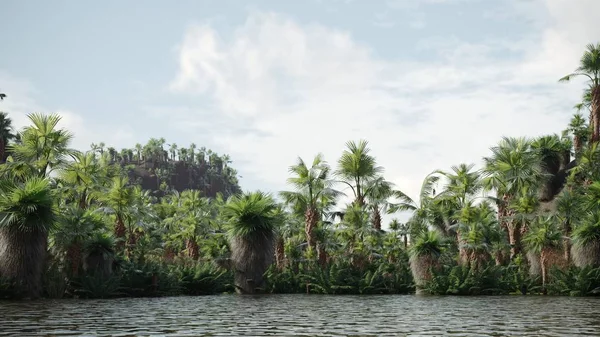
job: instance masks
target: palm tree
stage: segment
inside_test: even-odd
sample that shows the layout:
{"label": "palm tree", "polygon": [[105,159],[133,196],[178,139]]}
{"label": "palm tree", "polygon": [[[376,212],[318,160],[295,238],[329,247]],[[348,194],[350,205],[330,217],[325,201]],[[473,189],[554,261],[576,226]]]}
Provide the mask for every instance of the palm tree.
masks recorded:
{"label": "palm tree", "polygon": [[136,143],[135,148],[136,156],[139,164],[140,161],[141,163],[142,157],[142,150],[143,148],[141,144],[140,143]]}
{"label": "palm tree", "polygon": [[[479,172],[473,170],[475,164],[463,164],[457,166],[451,166],[452,172],[439,171],[435,171],[446,178],[447,182],[442,191],[437,197],[437,203],[443,210],[449,214],[447,222],[450,222],[450,227],[456,229],[456,240],[459,246],[459,255],[462,262],[468,262],[468,257],[465,248],[465,243],[461,234],[461,228],[464,226],[457,226],[455,222],[470,223],[469,215],[472,215],[472,202],[476,199],[483,188],[482,180]],[[468,225],[465,229],[469,229]]]}
{"label": "palm tree", "polygon": [[568,189],[564,189],[557,198],[556,211],[556,216],[562,223],[564,259],[567,263],[571,262],[571,236],[573,228],[573,225],[581,221],[581,215],[582,201],[579,193],[574,193]]}
{"label": "palm tree", "polygon": [[195,158],[195,150],[197,147],[195,143],[190,144],[189,155],[190,163],[192,163],[193,165]]}
{"label": "palm tree", "polygon": [[13,157],[18,161],[30,163],[36,171],[36,175],[42,178],[50,174],[54,169],[61,168],[66,162],[66,157],[76,152],[68,147],[73,137],[72,133],[64,129],[58,129],[57,126],[61,119],[60,115],[54,114],[46,115],[34,113],[27,116],[34,125],[25,128],[20,134],[21,142],[12,145],[10,148]]}
{"label": "palm tree", "polygon": [[73,161],[67,164],[64,168],[59,171],[60,180],[66,184],[65,189],[69,196],[78,201],[80,209],[86,209],[92,201],[93,192],[97,191],[99,186],[101,186],[105,179],[104,171],[102,166],[98,161],[94,152],[90,151],[85,153],[77,152],[73,155]]}
{"label": "palm tree", "polygon": [[442,253],[443,245],[442,239],[437,231],[428,231],[421,234],[411,246],[409,252],[410,260],[410,266],[418,293],[422,292],[422,289],[426,283],[432,278],[431,270],[439,265],[438,261]]}
{"label": "palm tree", "polygon": [[15,281],[25,297],[36,298],[40,296],[42,289],[42,276],[47,248],[48,233],[54,222],[55,215],[53,207],[53,201],[51,188],[47,179],[38,177],[31,177],[22,182],[12,179],[0,179],[0,275]]}
{"label": "palm tree", "polygon": [[[170,146],[169,150],[171,154],[171,159],[172,161],[176,161],[176,156],[178,152],[178,148],[176,143],[171,143]],[[169,145],[168,143],[167,145]]]}
{"label": "palm tree", "polygon": [[539,255],[542,274],[542,287],[545,289],[547,277],[547,260],[550,250],[559,246],[561,242],[562,235],[556,224],[556,220],[553,216],[547,217],[540,217],[536,217],[536,221],[528,233],[524,238],[524,241],[529,251]]}
{"label": "palm tree", "polygon": [[531,143],[531,147],[539,161],[540,175],[539,193],[540,201],[545,202],[551,201],[559,191],[557,187],[557,176],[561,169],[563,169],[570,163],[570,150],[572,146],[571,141],[567,138],[560,138],[557,134],[539,137]]}
{"label": "palm tree", "polygon": [[389,200],[394,197],[399,193],[394,188],[394,184],[386,180],[381,176],[369,181],[365,184],[364,195],[372,214],[372,222],[373,228],[379,231],[381,230],[382,220],[382,213],[392,213],[394,204]]}
{"label": "palm tree", "polygon": [[9,141],[15,138],[15,136],[12,132],[12,122],[6,113],[0,111],[0,163],[5,162],[6,158],[6,147]]}
{"label": "palm tree", "polygon": [[512,221],[512,217],[515,213],[509,207],[512,201],[519,196],[521,192],[527,189],[529,191],[534,190],[540,183],[542,179],[540,160],[536,152],[531,147],[531,141],[525,138],[516,138],[504,137],[498,145],[491,148],[492,152],[492,156],[484,158],[485,165],[483,172],[486,176],[483,182],[486,189],[496,191],[497,197],[498,215],[501,226],[507,231],[511,247],[511,259],[515,257],[520,251],[520,239],[519,235],[521,228],[520,223]]}
{"label": "palm tree", "polygon": [[585,266],[600,267],[600,212],[596,209],[585,212],[580,225],[577,226],[573,232],[572,241],[573,239],[573,261],[575,265],[581,267]]}
{"label": "palm tree", "polygon": [[341,157],[338,162],[338,169],[336,173],[341,179],[341,183],[348,185],[352,190],[355,198],[354,202],[361,206],[365,204],[365,193],[364,195],[365,184],[379,176],[383,172],[383,168],[376,165],[376,161],[374,157],[369,155],[370,149],[367,147],[368,143],[365,139],[358,142],[350,141],[346,143],[347,149],[343,152]]}
{"label": "palm tree", "polygon": [[209,233],[210,227],[210,221],[212,217],[211,210],[210,200],[206,198],[202,198],[199,191],[185,190],[181,195],[181,202],[180,206],[174,215],[168,221],[178,224],[177,230],[180,231],[172,238],[184,238],[188,256],[195,260],[199,259],[200,253],[198,244],[199,240]]}
{"label": "palm tree", "polygon": [[308,246],[313,249],[317,248],[314,231],[327,206],[334,202],[337,197],[340,193],[331,188],[332,182],[329,178],[330,171],[330,167],[324,160],[322,154],[317,154],[313,160],[312,165],[309,169],[301,157],[299,157],[296,164],[290,167],[288,171],[294,175],[288,179],[288,183],[294,186],[297,191],[286,191],[280,192],[281,197],[285,200],[286,204],[290,205],[296,209],[299,213],[303,213],[305,221],[305,230]]}
{"label": "palm tree", "polygon": [[123,248],[127,230],[125,222],[130,215],[131,208],[135,202],[133,189],[128,184],[128,178],[124,176],[118,176],[113,178],[111,188],[100,198],[100,204],[104,206],[104,210],[106,213],[113,214],[115,218],[114,234],[117,241],[117,248]]}
{"label": "palm tree", "polygon": [[263,275],[272,263],[274,256],[274,250],[275,230],[282,221],[279,207],[270,195],[259,191],[234,196],[229,199],[223,210],[223,215],[227,222],[228,234],[230,241],[232,253],[231,257],[234,269],[236,291],[243,294],[253,294],[262,287],[264,282]]}
{"label": "palm tree", "polygon": [[600,139],[600,43],[595,44],[588,44],[584,53],[580,60],[579,66],[575,71],[575,72],[565,76],[558,81],[563,82],[570,81],[573,77],[582,76],[587,77],[591,95],[591,118],[590,123],[592,127],[592,134],[589,142],[598,142]]}
{"label": "palm tree", "polygon": [[70,264],[70,276],[77,276],[83,261],[83,254],[84,244],[91,239],[94,233],[104,227],[104,223],[102,218],[96,210],[88,210],[77,207],[68,207],[59,214],[57,220],[57,227],[52,236],[52,244],[59,253],[64,253],[66,261]]}
{"label": "palm tree", "polygon": [[567,130],[573,137],[573,143],[574,147],[575,157],[578,158],[583,149],[583,145],[588,137],[588,126],[586,121],[582,114],[576,112],[571,119]]}
{"label": "palm tree", "polygon": [[2,93],[0,93],[0,100],[4,100],[7,96],[6,94]]}

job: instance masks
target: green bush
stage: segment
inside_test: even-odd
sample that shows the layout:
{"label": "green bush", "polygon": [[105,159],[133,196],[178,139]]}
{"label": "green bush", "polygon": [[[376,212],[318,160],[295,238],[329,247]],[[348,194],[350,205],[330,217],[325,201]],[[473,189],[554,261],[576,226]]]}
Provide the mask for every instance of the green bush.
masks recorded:
{"label": "green bush", "polygon": [[513,293],[520,292],[524,285],[528,291],[535,291],[537,288],[538,279],[528,277],[517,265],[501,266],[497,266],[491,263],[478,269],[473,269],[466,265],[443,265],[438,271],[432,271],[433,276],[431,280],[425,284],[424,290],[429,294],[440,295],[503,295]]}
{"label": "green bush", "polygon": [[182,294],[187,295],[205,295],[216,294],[234,291],[233,284],[233,274],[231,271],[220,268],[210,263],[199,263],[193,266],[183,266],[174,268],[173,271],[177,279]]}
{"label": "green bush", "polygon": [[273,266],[266,272],[267,291],[273,293],[304,293],[327,294],[404,294],[414,292],[414,286],[411,274],[407,263],[401,264],[394,264],[383,261],[376,261],[367,265],[364,269],[355,267],[347,260],[330,263],[325,268],[312,261],[305,262],[299,265],[298,273],[288,267],[280,270]]}
{"label": "green bush", "polygon": [[594,268],[589,266],[585,267],[579,267],[571,266],[568,270],[563,270],[556,268],[551,268],[549,272],[549,281],[547,285],[548,293],[556,295],[581,296],[600,296],[600,268]]}

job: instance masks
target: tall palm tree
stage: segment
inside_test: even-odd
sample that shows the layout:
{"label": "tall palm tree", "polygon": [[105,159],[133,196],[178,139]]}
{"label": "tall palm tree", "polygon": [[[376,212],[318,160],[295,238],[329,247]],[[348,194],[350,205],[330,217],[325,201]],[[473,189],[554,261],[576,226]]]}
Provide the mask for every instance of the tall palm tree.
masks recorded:
{"label": "tall palm tree", "polygon": [[223,215],[227,222],[228,233],[232,251],[231,257],[235,275],[235,285],[237,292],[244,294],[251,294],[257,292],[264,284],[263,276],[269,266],[273,263],[274,251],[275,230],[282,221],[279,205],[269,195],[259,191],[234,196],[229,199],[223,210]]}
{"label": "tall palm tree", "polygon": [[511,246],[511,258],[514,258],[520,251],[521,244],[519,235],[521,228],[521,224],[512,220],[514,212],[508,207],[514,199],[519,197],[520,193],[525,190],[535,190],[542,180],[542,175],[539,155],[531,148],[531,141],[525,138],[518,138],[504,137],[498,145],[491,148],[492,152],[492,156],[484,158],[485,165],[483,172],[485,176],[484,185],[488,190],[495,190],[497,196],[498,216],[501,225],[507,232]]}
{"label": "tall palm tree", "polygon": [[572,73],[563,77],[559,81],[564,82],[569,81],[574,77],[582,76],[586,77],[589,81],[588,83],[591,94],[591,118],[590,123],[592,127],[592,134],[590,138],[590,142],[598,142],[600,139],[600,43],[594,44],[588,44],[585,51],[580,60],[579,67]]}
{"label": "tall palm tree", "polygon": [[323,214],[340,193],[331,188],[332,182],[329,177],[330,173],[330,167],[324,159],[322,154],[319,154],[314,157],[311,167],[309,169],[301,157],[299,157],[296,164],[290,167],[289,171],[294,175],[288,179],[288,183],[295,187],[296,191],[284,191],[279,193],[285,202],[304,214],[305,224],[305,230],[308,246],[313,249],[317,247],[314,232],[319,221]]}
{"label": "tall palm tree", "polygon": [[0,101],[5,99],[7,96],[5,93],[0,93]]}
{"label": "tall palm tree", "polygon": [[575,113],[571,119],[566,131],[572,135],[575,155],[576,158],[578,158],[583,149],[583,145],[589,136],[588,125],[586,120],[581,113]]}
{"label": "tall palm tree", "polygon": [[141,163],[142,157],[142,150],[143,148],[141,144],[140,143],[136,143],[135,148],[136,156],[139,164],[140,161]]}
{"label": "tall palm tree", "polygon": [[409,250],[410,262],[410,266],[418,293],[422,292],[423,287],[432,277],[431,270],[439,265],[439,259],[443,250],[443,240],[438,231],[426,231],[418,236]]}
{"label": "tall palm tree", "polygon": [[346,144],[347,149],[342,154],[338,162],[338,167],[336,174],[341,178],[340,182],[349,186],[353,192],[355,198],[354,202],[360,206],[365,205],[365,193],[364,195],[365,184],[379,176],[383,172],[383,168],[376,165],[375,157],[369,154],[368,142],[365,140],[360,140],[359,142],[349,141]]}
{"label": "tall palm tree", "polygon": [[118,176],[113,178],[111,186],[107,192],[99,200],[101,205],[104,206],[104,210],[106,213],[113,214],[115,219],[114,233],[117,240],[117,248],[121,248],[124,246],[127,232],[125,222],[131,214],[131,208],[135,202],[134,196],[135,197],[133,188],[128,185],[128,178],[124,176]]}
{"label": "tall palm tree", "polygon": [[398,193],[394,188],[394,184],[386,180],[381,176],[367,182],[365,185],[364,196],[371,211],[373,229],[381,230],[382,220],[382,213],[389,213],[393,212],[393,204],[390,199],[395,197]]}
{"label": "tall palm tree", "polygon": [[31,177],[22,182],[12,179],[0,179],[0,275],[14,281],[22,292],[23,296],[31,298],[36,298],[40,296],[42,289],[42,276],[47,248],[48,238],[48,233],[54,223],[55,215],[53,207],[53,201],[51,188],[47,179],[38,177]]}
{"label": "tall palm tree", "polygon": [[[479,172],[473,170],[475,164],[463,164],[456,166],[452,166],[450,172],[440,171],[435,171],[445,177],[447,181],[442,191],[437,197],[437,203],[445,210],[448,215],[446,221],[450,223],[450,227],[456,230],[456,240],[459,247],[459,254],[463,262],[468,262],[468,258],[464,240],[461,231],[464,226],[457,226],[457,223],[469,223],[473,202],[479,195],[483,188],[482,180]],[[464,228],[469,230],[469,225]]]}
{"label": "tall palm tree", "polygon": [[0,112],[0,163],[4,163],[6,159],[6,147],[9,141],[15,138],[12,127],[12,122],[7,113]]}
{"label": "tall palm tree", "polygon": [[176,156],[178,152],[178,148],[176,143],[171,143],[173,144],[166,144],[170,146],[169,149],[170,155],[171,153],[171,159],[172,161],[176,161]]}
{"label": "tall palm tree", "polygon": [[542,216],[536,218],[535,224],[524,238],[524,241],[530,251],[539,255],[542,274],[542,287],[545,289],[547,277],[547,260],[550,250],[559,246],[560,244],[562,235],[556,223],[556,219],[552,216],[548,217],[540,217]]}
{"label": "tall palm tree", "polygon": [[191,143],[193,144],[190,144],[189,153],[190,164],[191,162],[193,165],[195,158],[195,150],[197,147],[195,143]]}
{"label": "tall palm tree", "polygon": [[69,271],[71,276],[77,276],[83,261],[83,251],[85,243],[97,232],[104,227],[104,222],[100,214],[95,210],[83,209],[79,207],[68,207],[60,212],[57,217],[57,225],[52,237],[52,247],[60,254],[64,254],[66,260],[70,267]]}
{"label": "tall palm tree", "polygon": [[565,188],[557,198],[556,209],[556,216],[562,223],[564,257],[566,262],[571,262],[571,236],[574,224],[581,222],[582,215],[581,208],[583,207],[582,202],[581,195]]}

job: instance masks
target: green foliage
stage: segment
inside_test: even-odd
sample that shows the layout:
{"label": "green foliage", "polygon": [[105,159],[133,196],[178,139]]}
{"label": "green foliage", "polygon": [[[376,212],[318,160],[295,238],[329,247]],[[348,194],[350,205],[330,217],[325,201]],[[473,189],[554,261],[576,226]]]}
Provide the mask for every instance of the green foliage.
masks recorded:
{"label": "green foliage", "polygon": [[204,263],[191,266],[184,266],[175,268],[173,271],[177,278],[181,294],[188,295],[207,295],[232,292],[234,291],[233,284],[233,273],[229,270],[225,270],[208,263]]}
{"label": "green foliage", "polygon": [[110,275],[94,271],[86,272],[72,282],[70,295],[83,298],[139,297],[173,296],[180,295],[206,295],[233,292],[233,277],[231,271],[220,268],[208,263],[199,263],[191,265],[175,265],[171,266],[149,262],[137,263],[122,261],[119,269]]}
{"label": "green foliage", "polygon": [[54,207],[54,201],[48,180],[43,178],[32,177],[23,182],[4,178],[0,180],[0,227],[4,226],[9,227],[17,228],[22,231],[30,231],[35,230],[48,231],[51,227],[55,218]]}
{"label": "green foliage", "polygon": [[550,271],[550,281],[547,286],[549,294],[575,296],[600,296],[600,268],[595,268],[590,266],[580,267],[571,266],[568,270],[563,270],[556,268],[552,268]]}
{"label": "green foliage", "polygon": [[[18,242],[6,228],[39,231],[37,249],[28,263],[50,261],[17,273],[5,268],[6,275],[36,273],[44,270],[44,296],[97,298],[216,294],[236,291],[253,292],[264,285],[264,291],[278,293],[358,294],[397,294],[415,292],[415,280],[428,293],[450,295],[504,294],[545,290],[553,294],[580,296],[600,294],[600,237],[600,154],[597,141],[600,111],[591,111],[590,126],[582,115],[576,115],[562,135],[545,135],[537,138],[505,137],[492,148],[482,171],[474,170],[475,164],[456,164],[448,171],[436,170],[424,178],[417,200],[398,190],[384,176],[365,140],[347,142],[334,171],[339,181],[331,180],[331,169],[321,154],[315,156],[310,168],[300,159],[290,169],[293,192],[282,192],[284,206],[264,192],[239,193],[236,170],[228,166],[230,158],[196,146],[181,147],[156,137],[131,149],[118,150],[98,143],[85,153],[68,148],[73,134],[59,127],[60,115],[28,114],[31,125],[14,134],[7,114],[0,114],[0,163],[0,196],[0,241]],[[595,109],[599,94],[600,44],[589,44],[576,71],[560,80],[567,81],[577,75],[591,80],[579,108]],[[534,276],[538,257],[543,271],[561,248],[567,257],[572,240],[574,249],[571,260],[582,268],[552,269],[548,278]],[[405,225],[394,220],[388,233],[382,229],[382,215],[401,211],[413,212]],[[0,298],[19,295],[20,285],[0,279]],[[336,182],[350,188],[354,202],[340,207]],[[2,261],[15,262],[20,256],[20,244],[11,252],[0,251]],[[197,189],[177,192],[172,185],[180,185],[176,172]],[[202,194],[221,185],[222,191],[212,199]],[[143,191],[149,179],[158,191]],[[48,242],[52,258],[44,259]],[[573,151],[578,162],[569,162]]]}
{"label": "green foliage", "polygon": [[118,275],[107,275],[101,272],[95,271],[93,272],[85,273],[78,278],[74,279],[71,284],[74,288],[72,295],[76,297],[92,299],[107,298],[122,296],[123,294],[119,292],[120,278]]}
{"label": "green foliage", "polygon": [[43,276],[44,292],[45,296],[49,298],[59,299],[64,297],[67,291],[68,287],[68,280],[64,272],[60,269],[60,265],[59,261],[53,260],[51,259]]}
{"label": "green foliage", "polygon": [[421,256],[432,256],[437,257],[441,255],[443,248],[444,243],[438,231],[428,231],[416,238],[416,242],[412,245],[409,251],[410,256],[416,257]]}
{"label": "green foliage", "polygon": [[405,294],[414,292],[414,286],[411,273],[406,260],[399,264],[395,264],[382,261],[376,261],[363,268],[358,268],[345,259],[330,264],[325,267],[321,267],[312,262],[306,262],[300,265],[298,273],[289,267],[279,271],[274,265],[266,272],[267,282],[267,291],[274,293],[299,293],[322,294]]}
{"label": "green foliage", "polygon": [[503,295],[516,292],[524,285],[528,286],[528,279],[515,265],[503,266],[497,266],[492,264],[488,264],[479,269],[474,269],[465,265],[444,265],[441,269],[434,271],[432,279],[425,284],[424,288],[427,293],[437,295]]}
{"label": "green foliage", "polygon": [[228,232],[230,237],[250,238],[257,236],[263,236],[274,231],[277,225],[282,220],[279,205],[267,194],[259,191],[244,194],[240,196],[232,196],[222,210],[223,217],[228,220],[227,226]]}

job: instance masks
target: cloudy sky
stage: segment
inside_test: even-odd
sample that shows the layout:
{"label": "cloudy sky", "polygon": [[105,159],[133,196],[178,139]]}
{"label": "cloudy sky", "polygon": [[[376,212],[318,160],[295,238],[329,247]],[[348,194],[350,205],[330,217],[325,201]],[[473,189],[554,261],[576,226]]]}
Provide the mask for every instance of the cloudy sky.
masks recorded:
{"label": "cloudy sky", "polygon": [[599,0],[368,0],[158,1],[38,1],[4,0],[0,14],[1,47],[0,58],[0,90],[9,96],[0,106],[0,110],[8,112],[18,126],[24,125],[26,112],[60,112],[64,125],[76,133],[74,146],[85,151],[93,141],[120,148],[146,142],[151,137],[162,137],[181,146],[194,143],[231,156],[242,177],[241,184],[245,190],[279,191],[286,188],[287,168],[300,156],[308,161],[319,151],[334,166],[347,140],[367,139],[387,178],[412,197],[417,195],[423,177],[436,168],[445,169],[462,162],[478,164],[501,136],[531,136],[562,131],[580,97],[582,83],[560,84],[556,80],[574,69],[587,43],[600,42]]}

